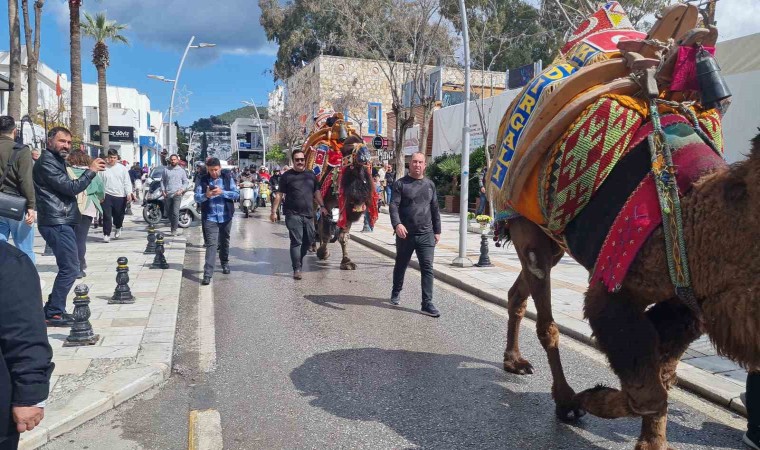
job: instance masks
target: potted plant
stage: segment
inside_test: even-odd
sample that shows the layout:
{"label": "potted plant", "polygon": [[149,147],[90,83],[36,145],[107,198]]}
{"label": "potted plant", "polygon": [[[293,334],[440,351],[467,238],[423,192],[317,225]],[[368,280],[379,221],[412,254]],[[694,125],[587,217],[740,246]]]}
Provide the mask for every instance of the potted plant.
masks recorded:
{"label": "potted plant", "polygon": [[482,235],[483,234],[487,234],[487,233],[490,229],[491,222],[492,220],[491,216],[483,214],[475,217],[475,219],[478,223],[480,226]]}

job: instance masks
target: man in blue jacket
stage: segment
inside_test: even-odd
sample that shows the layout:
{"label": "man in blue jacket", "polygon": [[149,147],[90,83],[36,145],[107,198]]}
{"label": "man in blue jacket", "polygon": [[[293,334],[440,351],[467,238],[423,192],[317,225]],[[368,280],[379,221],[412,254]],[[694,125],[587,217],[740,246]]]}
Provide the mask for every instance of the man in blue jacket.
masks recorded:
{"label": "man in blue jacket", "polygon": [[23,252],[5,242],[0,242],[0,312],[0,396],[0,450],[14,450],[18,447],[19,433],[34,429],[44,417],[44,403],[48,396],[50,379],[54,366],[52,362],[52,350],[49,344],[40,299],[41,293],[39,276],[33,263]]}
{"label": "man in blue jacket", "polygon": [[222,268],[223,274],[230,274],[229,261],[229,246],[232,220],[235,210],[234,201],[239,198],[239,191],[231,174],[227,171],[222,171],[219,159],[211,157],[206,162],[207,173],[201,177],[195,192],[195,201],[201,205],[205,245],[206,249],[203,279],[201,284],[206,285],[210,284],[214,269],[217,249]]}

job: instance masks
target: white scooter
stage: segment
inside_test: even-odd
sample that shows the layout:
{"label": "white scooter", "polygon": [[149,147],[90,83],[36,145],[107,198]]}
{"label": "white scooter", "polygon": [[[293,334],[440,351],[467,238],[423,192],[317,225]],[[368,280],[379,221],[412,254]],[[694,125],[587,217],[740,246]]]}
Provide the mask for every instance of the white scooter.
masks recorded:
{"label": "white scooter", "polygon": [[244,213],[246,218],[248,218],[251,212],[255,211],[258,205],[255,198],[254,183],[251,181],[242,181],[239,186],[240,190],[240,202],[241,208]]}

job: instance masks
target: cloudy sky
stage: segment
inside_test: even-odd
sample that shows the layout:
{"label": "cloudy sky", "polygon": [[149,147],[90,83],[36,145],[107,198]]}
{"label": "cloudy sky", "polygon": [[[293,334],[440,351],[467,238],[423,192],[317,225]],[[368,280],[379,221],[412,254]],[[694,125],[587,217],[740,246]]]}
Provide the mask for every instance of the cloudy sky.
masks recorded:
{"label": "cloudy sky", "polygon": [[[111,45],[111,66],[108,73],[109,84],[134,87],[150,96],[153,109],[167,111],[172,85],[146,78],[149,73],[173,78],[183,51],[190,37],[196,35],[196,42],[217,43],[217,48],[191,50],[180,80],[180,87],[191,93],[187,109],[178,116],[180,123],[189,124],[197,118],[221,113],[241,106],[241,100],[253,99],[259,104],[266,104],[268,92],[274,87],[270,71],[275,58],[276,48],[267,42],[259,21],[260,12],[256,0],[89,0],[83,2],[90,13],[105,11],[109,17],[130,26],[126,33],[132,45]],[[69,73],[68,47],[68,8],[66,0],[47,0],[44,9],[41,58],[44,63],[63,73]],[[724,40],[760,32],[760,0],[719,0],[716,17]],[[84,39],[82,45],[84,82],[96,83],[96,72],[90,61],[93,41]],[[0,20],[0,36],[8,36],[7,20]],[[7,39],[1,39],[0,49],[7,50]]]}

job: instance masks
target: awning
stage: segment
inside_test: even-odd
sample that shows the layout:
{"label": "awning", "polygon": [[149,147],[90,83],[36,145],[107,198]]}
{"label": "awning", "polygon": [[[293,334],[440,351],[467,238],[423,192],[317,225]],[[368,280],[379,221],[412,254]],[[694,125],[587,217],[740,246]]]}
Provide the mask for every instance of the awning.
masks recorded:
{"label": "awning", "polygon": [[7,78],[3,77],[5,76],[0,75],[0,91],[10,91],[14,90],[14,86],[12,82]]}

